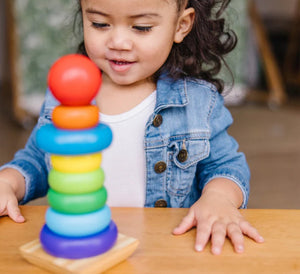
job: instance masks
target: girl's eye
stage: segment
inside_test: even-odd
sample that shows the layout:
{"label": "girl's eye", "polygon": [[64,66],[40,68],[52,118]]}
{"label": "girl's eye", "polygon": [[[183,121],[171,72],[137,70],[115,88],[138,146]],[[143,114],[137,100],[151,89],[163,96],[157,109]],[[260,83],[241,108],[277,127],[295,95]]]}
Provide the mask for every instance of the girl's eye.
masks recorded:
{"label": "girl's eye", "polygon": [[148,32],[152,30],[152,26],[133,26],[134,29],[140,32]]}
{"label": "girl's eye", "polygon": [[109,27],[109,24],[105,23],[100,23],[92,22],[92,26],[95,28],[100,28],[98,29],[103,28]]}

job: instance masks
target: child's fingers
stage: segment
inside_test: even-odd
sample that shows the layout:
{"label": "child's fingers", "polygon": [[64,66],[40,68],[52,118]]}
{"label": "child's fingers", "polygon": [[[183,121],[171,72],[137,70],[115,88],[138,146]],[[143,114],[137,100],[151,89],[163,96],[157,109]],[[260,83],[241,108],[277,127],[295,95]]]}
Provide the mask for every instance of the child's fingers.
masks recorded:
{"label": "child's fingers", "polygon": [[212,247],[211,250],[213,254],[217,255],[221,254],[222,249],[225,241],[226,235],[226,225],[222,222],[218,221],[214,223],[212,227],[211,238]]}
{"label": "child's fingers", "polygon": [[264,239],[252,225],[246,221],[242,221],[240,224],[240,227],[243,233],[244,234],[251,238],[255,241],[259,243],[265,242],[264,241]]}
{"label": "child's fingers", "polygon": [[9,201],[7,205],[7,213],[9,217],[13,220],[18,223],[24,222],[25,220],[25,219],[22,215],[18,206],[17,200],[13,200],[15,201]]}
{"label": "child's fingers", "polygon": [[189,230],[190,229],[195,226],[195,217],[193,211],[190,211],[182,220],[180,224],[173,230],[173,234],[178,235],[182,234]]}
{"label": "child's fingers", "polygon": [[238,253],[242,253],[244,250],[244,237],[240,227],[237,223],[229,223],[227,226],[227,234],[229,238],[230,238],[236,252]]}
{"label": "child's fingers", "polygon": [[197,227],[197,232],[195,246],[195,250],[200,252],[201,251],[203,250],[209,240],[211,233],[211,225],[210,225],[206,222],[198,222]]}

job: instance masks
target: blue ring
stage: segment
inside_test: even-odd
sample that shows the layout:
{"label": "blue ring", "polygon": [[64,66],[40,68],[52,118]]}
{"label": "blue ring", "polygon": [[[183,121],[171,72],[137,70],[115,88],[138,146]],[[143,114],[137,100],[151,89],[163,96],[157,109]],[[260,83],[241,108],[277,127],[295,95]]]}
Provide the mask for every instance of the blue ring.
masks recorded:
{"label": "blue ring", "polygon": [[97,211],[85,214],[66,214],[60,213],[49,207],[46,213],[46,223],[50,230],[54,231],[53,232],[62,236],[73,237],[83,237],[98,233],[104,229],[108,226],[111,220],[111,212],[109,207],[106,204],[104,207]]}
{"label": "blue ring", "polygon": [[76,155],[94,153],[102,150],[106,148],[111,144],[112,138],[112,131],[107,125],[103,124],[99,124],[95,127],[90,129],[82,130],[69,130],[56,128],[53,124],[46,124],[39,129],[36,134],[36,140],[38,147],[45,151],[49,153],[61,155]]}
{"label": "blue ring", "polygon": [[85,258],[98,255],[107,252],[115,243],[117,239],[118,233],[117,227],[113,221],[111,221],[108,227],[104,230],[99,233],[93,235],[88,237],[66,237],[53,233],[45,223],[40,233],[40,241],[43,248],[46,252],[56,257],[59,257],[71,259],[76,259]]}

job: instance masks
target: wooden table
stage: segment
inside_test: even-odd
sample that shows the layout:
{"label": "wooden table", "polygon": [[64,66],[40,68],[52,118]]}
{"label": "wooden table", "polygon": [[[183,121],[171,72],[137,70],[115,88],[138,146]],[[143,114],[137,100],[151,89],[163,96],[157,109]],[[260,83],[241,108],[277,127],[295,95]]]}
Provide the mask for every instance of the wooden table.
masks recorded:
{"label": "wooden table", "polygon": [[[245,254],[235,254],[229,241],[225,242],[224,250],[220,256],[211,255],[209,246],[201,253],[194,252],[195,228],[182,236],[175,236],[170,233],[186,213],[188,209],[160,209],[112,208],[113,219],[116,223],[121,233],[139,239],[140,245],[130,258],[118,265],[110,269],[107,273],[116,273],[120,274],[133,273],[141,274],[146,273],[237,273],[300,273],[300,210],[263,210],[253,209],[241,210],[242,214],[258,229],[265,239],[265,244],[258,244],[249,239],[245,239]],[[0,273],[20,273],[24,274],[49,273],[29,263],[20,256],[19,247],[24,244],[37,238],[43,223],[46,206],[22,206],[21,209],[27,220],[24,224],[16,224],[7,217],[0,218]]]}

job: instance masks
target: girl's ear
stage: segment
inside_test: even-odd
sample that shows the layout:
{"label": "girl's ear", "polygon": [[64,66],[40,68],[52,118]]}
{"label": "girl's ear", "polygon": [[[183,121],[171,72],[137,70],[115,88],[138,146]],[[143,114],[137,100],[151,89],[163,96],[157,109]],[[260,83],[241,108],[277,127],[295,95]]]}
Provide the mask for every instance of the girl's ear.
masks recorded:
{"label": "girl's ear", "polygon": [[193,26],[195,16],[195,12],[194,8],[188,8],[184,10],[178,20],[176,32],[174,38],[174,42],[177,43],[181,43],[186,36],[191,30]]}

